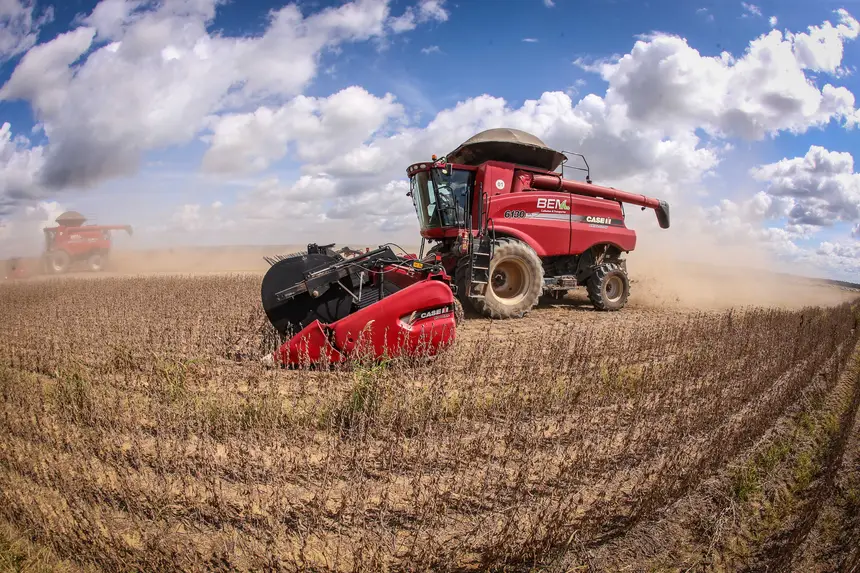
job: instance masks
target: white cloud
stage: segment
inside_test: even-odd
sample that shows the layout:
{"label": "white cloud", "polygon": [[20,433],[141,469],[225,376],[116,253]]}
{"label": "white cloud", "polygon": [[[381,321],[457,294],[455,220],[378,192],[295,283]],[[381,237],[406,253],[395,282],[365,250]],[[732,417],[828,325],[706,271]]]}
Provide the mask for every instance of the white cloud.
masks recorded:
{"label": "white cloud", "polygon": [[[804,157],[788,158],[752,169],[751,173],[754,179],[766,183],[766,187],[747,200],[739,202],[724,199],[717,204],[699,211],[709,231],[727,244],[754,244],[795,265],[803,264],[811,271],[848,275],[860,271],[860,251],[856,244],[822,241],[817,248],[800,247],[797,240],[811,240],[825,228],[847,223],[852,224],[860,221],[860,174],[854,173],[852,156],[848,153],[831,151],[813,145]],[[767,225],[766,221],[787,221],[783,228]],[[854,237],[860,238],[860,223],[851,232]]]}
{"label": "white cloud", "polygon": [[554,0],[543,0],[545,6],[549,8],[551,8],[555,6],[555,4]]}
{"label": "white cloud", "polygon": [[440,47],[437,45],[432,45],[421,49],[421,53],[427,54],[440,53],[441,51]]}
{"label": "white cloud", "polygon": [[[187,144],[210,125],[217,124],[219,115],[265,100],[278,102],[297,96],[316,74],[321,54],[345,43],[383,37],[393,21],[386,0],[355,0],[305,16],[294,3],[270,12],[268,26],[260,36],[228,37],[208,33],[207,27],[215,16],[216,0],[169,0],[154,6],[134,1],[103,0],[84,21],[85,25],[29,50],[0,91],[0,100],[23,99],[30,103],[50,142],[43,152],[45,163],[39,178],[50,188],[87,187],[106,179],[135,173],[145,151]],[[443,21],[448,18],[441,1],[425,0],[412,9],[418,21]],[[111,43],[93,45],[103,40]]]}
{"label": "white cloud", "polygon": [[856,282],[856,278],[860,272],[860,243],[856,242],[844,244],[838,241],[833,243],[829,242],[822,242],[816,250],[816,254],[821,258],[823,267],[830,269],[834,269],[850,277]]}
{"label": "white cloud", "polygon": [[444,8],[445,0],[420,0],[419,4],[415,7],[408,7],[402,15],[391,19],[389,25],[393,31],[398,33],[408,31],[415,29],[417,25],[432,21],[441,22],[447,21],[449,17],[448,11]]}
{"label": "white cloud", "polygon": [[843,9],[839,9],[835,12],[839,15],[839,25],[833,26],[830,22],[826,22],[819,26],[811,26],[808,33],[788,34],[786,39],[792,43],[796,60],[802,68],[833,73],[839,73],[842,60],[845,40],[855,40],[860,32],[860,23]]}
{"label": "white cloud", "polygon": [[[571,98],[585,82],[578,79],[569,93],[547,92],[516,106],[489,94],[468,98],[440,112],[426,125],[412,124],[410,111],[389,94],[374,94],[357,85],[325,97],[309,97],[301,93],[318,72],[321,55],[354,41],[378,40],[426,22],[444,22],[450,17],[442,2],[422,1],[392,17],[384,0],[358,0],[306,16],[292,3],[273,12],[263,34],[240,39],[207,33],[216,6],[214,0],[169,0],[155,9],[134,0],[105,0],[72,32],[29,50],[0,95],[30,101],[50,143],[41,148],[1,131],[3,176],[19,190],[11,196],[6,185],[0,194],[10,207],[42,184],[80,185],[134,172],[143,153],[200,139],[209,144],[201,166],[210,174],[265,171],[229,205],[188,202],[166,217],[174,229],[272,229],[314,233],[325,227],[347,234],[390,232],[413,235],[417,225],[404,178],[406,165],[449,151],[479,130],[506,125],[533,133],[553,147],[586,154],[596,182],[667,199],[673,205],[673,228],[697,228],[692,208],[706,191],[706,177],[718,166],[728,146],[723,138],[759,139],[785,131],[799,133],[840,120],[847,128],[860,119],[852,92],[823,81],[823,74],[841,74],[844,44],[856,38],[859,27],[846,11],[838,11],[838,24],[823,23],[797,35],[773,30],[755,39],[743,55],[702,56],[683,39],[660,33],[640,38],[629,53],[579,65],[600,75],[607,84],[605,94]],[[821,254],[799,248],[796,241],[813,237],[823,223],[808,213],[850,220],[851,183],[857,176],[840,155],[821,150],[832,168],[826,173],[801,168],[814,158],[798,158],[761,167],[755,172],[765,188],[753,196],[723,202],[701,213],[713,225],[767,244],[787,256],[829,258],[846,253],[838,248]],[[286,157],[297,164],[297,179],[264,172]],[[652,212],[646,225],[632,209],[630,221],[644,231],[656,226]],[[767,221],[789,218],[784,228]],[[801,184],[814,191],[800,196]]]}
{"label": "white cloud", "polygon": [[99,39],[104,40],[118,39],[122,36],[125,26],[131,22],[133,13],[145,5],[145,0],[102,0],[87,17],[82,20],[85,25],[95,28]]}
{"label": "white cloud", "polygon": [[10,123],[6,122],[0,126],[0,217],[9,214],[17,203],[23,199],[36,195],[37,185],[36,181],[37,175],[44,163],[43,148],[39,146],[31,147],[27,138],[21,135],[13,136]]}
{"label": "white cloud", "polygon": [[0,0],[0,64],[28,50],[36,44],[41,27],[53,20],[54,15],[53,6],[49,6],[38,16],[34,16],[35,6],[35,0]]}
{"label": "white cloud", "polygon": [[379,99],[360,87],[352,86],[326,98],[313,98],[299,96],[277,109],[262,106],[252,113],[224,115],[220,117],[213,127],[212,143],[203,160],[204,169],[215,172],[255,171],[265,169],[274,161],[286,156],[288,143],[294,142],[296,147],[295,156],[304,162],[320,162],[337,155],[339,151],[359,145],[383,126],[388,120],[403,116],[404,110],[390,93]]}
{"label": "white cloud", "polygon": [[770,16],[769,19],[769,26],[773,28],[777,26],[778,20],[777,16]]}
{"label": "white cloud", "polygon": [[536,38],[523,38],[522,41],[526,43],[537,43],[539,40]]}
{"label": "white cloud", "polygon": [[819,146],[811,146],[805,156],[781,160],[775,163],[760,166],[751,170],[751,175],[755,180],[767,183],[766,194],[771,197],[789,202],[790,208],[784,213],[791,223],[821,226],[831,226],[836,223],[860,221],[860,173],[855,173],[853,157],[850,153],[830,151]]}
{"label": "white cloud", "polygon": [[751,3],[741,2],[743,9],[748,13],[755,16],[761,17],[762,13],[759,7]]}
{"label": "white cloud", "polygon": [[759,139],[779,131],[804,132],[811,127],[822,126],[835,119],[850,125],[855,121],[855,97],[848,89],[825,83],[820,90],[805,74],[805,70],[836,73],[842,58],[843,42],[856,39],[858,23],[847,12],[839,11],[840,24],[834,28],[829,23],[810,27],[809,33],[783,35],[776,29],[752,41],[746,53],[738,59],[727,53],[707,58],[678,37],[658,33],[637,42],[629,54],[608,61],[591,64],[578,63],[586,70],[599,72],[609,86],[605,99],[608,106],[621,106],[627,118],[635,123],[660,127],[666,134],[700,127],[713,136]]}

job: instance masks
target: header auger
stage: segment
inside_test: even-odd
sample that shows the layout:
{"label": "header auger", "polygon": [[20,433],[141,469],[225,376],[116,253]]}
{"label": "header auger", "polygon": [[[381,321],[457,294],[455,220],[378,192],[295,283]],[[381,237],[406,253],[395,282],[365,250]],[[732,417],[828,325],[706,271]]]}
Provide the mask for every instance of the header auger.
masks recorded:
{"label": "header auger", "polygon": [[[636,233],[625,225],[624,202],[654,210],[660,227],[669,228],[669,207],[666,201],[592,184],[587,164],[585,183],[564,178],[565,154],[550,148],[532,134],[505,128],[487,130],[470,138],[445,157],[413,164],[407,168],[411,196],[418,218],[422,240],[421,254],[397,255],[388,245],[362,253],[345,248],[335,253],[332,246],[308,245],[308,252],[268,260],[272,265],[263,280],[261,294],[266,315],[280,334],[290,337],[272,357],[276,363],[294,365],[300,362],[340,362],[361,348],[378,356],[420,352],[432,354],[455,339],[455,326],[462,318],[464,305],[491,319],[521,318],[537,305],[542,294],[556,297],[583,285],[595,310],[616,311],[624,307],[630,294],[624,254],[636,248]],[[425,255],[424,247],[427,241],[435,243]]]}

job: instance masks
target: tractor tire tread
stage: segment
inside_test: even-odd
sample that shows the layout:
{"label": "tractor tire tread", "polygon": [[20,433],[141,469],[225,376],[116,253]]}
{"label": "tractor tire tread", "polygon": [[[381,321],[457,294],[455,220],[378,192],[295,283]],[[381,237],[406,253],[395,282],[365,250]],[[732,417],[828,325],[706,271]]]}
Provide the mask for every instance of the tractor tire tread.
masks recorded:
{"label": "tractor tire tread", "polygon": [[462,303],[458,297],[454,297],[454,303],[453,301],[454,311],[455,326],[460,326],[465,319],[465,313],[464,308]]}
{"label": "tractor tire tread", "polygon": [[[595,268],[593,272],[586,282],[586,288],[589,299],[596,310],[601,311],[617,311],[622,309],[626,304],[629,298],[630,290],[630,283],[625,268],[627,266],[617,262],[608,262],[602,264]],[[622,278],[624,287],[624,291],[619,301],[612,303],[605,299],[603,293],[605,283],[608,277],[618,273]]]}
{"label": "tractor tire tread", "polygon": [[458,259],[454,272],[453,280],[457,288],[457,294],[455,298],[460,302],[460,306],[464,313],[468,310],[476,310],[472,301],[466,294],[468,287],[469,280],[468,271],[468,257],[464,256]]}
{"label": "tractor tire tread", "polygon": [[[472,304],[476,311],[488,318],[497,319],[522,318],[532,310],[538,303],[543,291],[543,281],[544,271],[542,261],[532,247],[526,243],[512,238],[501,238],[496,241],[493,260],[501,256],[512,255],[520,257],[531,268],[533,279],[523,300],[520,304],[510,307],[500,304],[495,304],[492,298],[492,273],[484,298],[473,299]],[[492,260],[489,267],[493,268],[494,264]]]}

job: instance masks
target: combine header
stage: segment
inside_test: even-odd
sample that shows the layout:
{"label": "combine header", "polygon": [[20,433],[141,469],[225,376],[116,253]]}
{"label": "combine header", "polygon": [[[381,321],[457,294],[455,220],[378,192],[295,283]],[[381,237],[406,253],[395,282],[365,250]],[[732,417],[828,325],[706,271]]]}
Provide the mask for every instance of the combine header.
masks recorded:
{"label": "combine header", "polygon": [[[636,233],[625,225],[624,203],[654,210],[660,228],[669,228],[669,206],[665,201],[592,184],[586,159],[577,153],[584,163],[585,183],[564,178],[565,154],[551,149],[535,136],[515,129],[492,129],[475,135],[443,158],[413,164],[407,168],[411,197],[418,217],[422,239],[421,255],[397,255],[387,246],[363,253],[309,245],[308,252],[269,260],[271,267],[262,281],[261,296],[266,315],[281,335],[290,337],[272,357],[276,363],[294,365],[302,361],[339,362],[361,348],[377,356],[421,352],[432,354],[453,339],[465,305],[487,317],[499,319],[522,317],[538,304],[541,295],[557,296],[583,285],[595,310],[616,311],[624,307],[630,294],[624,254],[636,248]],[[437,243],[424,255],[424,242]]]}

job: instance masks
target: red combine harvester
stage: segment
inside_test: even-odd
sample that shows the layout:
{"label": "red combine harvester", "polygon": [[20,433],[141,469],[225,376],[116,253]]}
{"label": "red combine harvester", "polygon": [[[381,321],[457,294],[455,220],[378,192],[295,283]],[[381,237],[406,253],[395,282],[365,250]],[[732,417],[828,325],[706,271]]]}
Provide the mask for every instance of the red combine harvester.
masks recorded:
{"label": "red combine harvester", "polygon": [[[498,319],[522,317],[532,309],[543,295],[557,296],[583,285],[595,309],[614,312],[625,306],[630,290],[623,254],[636,248],[636,232],[626,227],[623,202],[655,210],[660,228],[669,228],[669,206],[665,201],[592,184],[586,158],[574,153],[584,161],[585,183],[564,178],[565,154],[549,148],[535,136],[515,129],[491,129],[475,135],[443,158],[412,164],[407,170],[411,185],[409,193],[418,217],[422,239],[421,255],[396,255],[389,245],[363,253],[346,256],[328,246],[309,245],[307,253],[265,259],[272,265],[261,284],[262,305],[271,323],[282,336],[291,336],[270,358],[277,364],[296,365],[300,362],[339,362],[360,350],[375,356],[437,352],[440,347],[453,342],[464,304],[485,316]],[[437,243],[424,255],[425,241]]]}
{"label": "red combine harvester", "polygon": [[84,225],[86,218],[78,212],[68,210],[56,219],[57,226],[44,229],[46,245],[43,258],[47,272],[54,274],[64,273],[77,263],[84,263],[87,269],[98,272],[104,269],[111,247],[111,231],[123,230],[132,235],[132,227],[128,225]]}
{"label": "red combine harvester", "polygon": [[68,210],[56,219],[57,226],[43,229],[45,237],[45,249],[40,258],[13,258],[6,261],[4,277],[8,279],[21,279],[44,273],[53,274],[65,273],[78,263],[83,263],[86,269],[97,272],[104,270],[107,259],[111,249],[111,230],[125,230],[130,236],[133,232],[130,225],[84,225],[86,218],[78,212]]}

